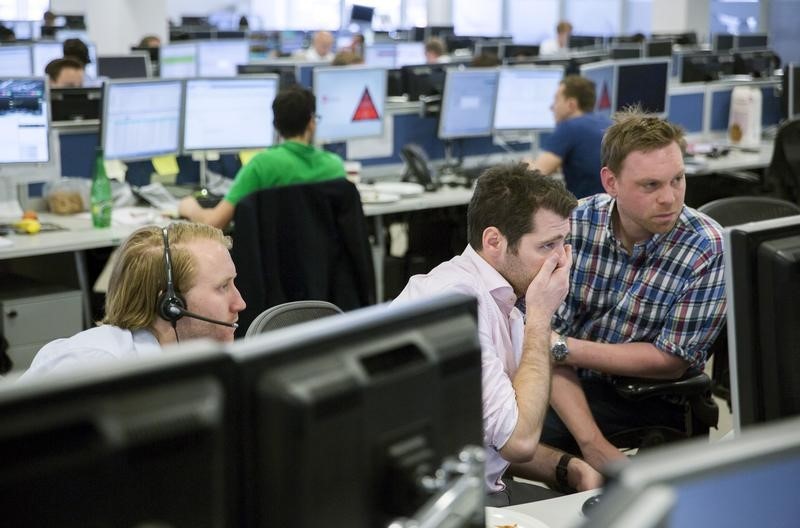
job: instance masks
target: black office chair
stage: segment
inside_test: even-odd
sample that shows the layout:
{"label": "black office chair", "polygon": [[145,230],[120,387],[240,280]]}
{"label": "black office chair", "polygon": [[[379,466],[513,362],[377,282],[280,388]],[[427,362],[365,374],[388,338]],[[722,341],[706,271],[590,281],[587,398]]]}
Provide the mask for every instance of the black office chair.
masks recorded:
{"label": "black office chair", "polygon": [[765,174],[764,193],[774,197],[790,201],[796,204],[800,204],[800,118],[785,122],[779,129],[775,139],[773,155],[769,166]]}
{"label": "black office chair", "polygon": [[[698,209],[726,227],[752,222],[800,214],[800,206],[788,201],[769,197],[757,196],[740,196],[711,201]],[[730,408],[731,404],[727,331],[724,327],[712,346],[711,353],[714,358],[712,373],[712,390],[715,395],[725,400]]]}
{"label": "black office chair", "polygon": [[286,303],[271,307],[260,314],[255,318],[248,328],[244,338],[249,338],[267,332],[309,321],[343,313],[343,311],[335,305],[326,301],[310,300],[305,300]]}
{"label": "black office chair", "polygon": [[[714,358],[711,378],[701,372],[687,372],[681,379],[665,381],[634,378],[623,378],[616,381],[615,386],[618,394],[628,399],[637,400],[668,395],[677,398],[685,408],[685,431],[666,427],[651,427],[629,430],[610,437],[609,441],[621,448],[644,448],[691,437],[707,435],[710,428],[718,425],[719,409],[712,397],[712,393],[725,399],[730,408],[730,382],[727,346],[727,331],[724,325],[718,337],[709,349],[709,358]],[[737,196],[711,201],[698,209],[726,227],[749,222],[800,214],[800,207],[790,202],[769,197],[753,196]]]}

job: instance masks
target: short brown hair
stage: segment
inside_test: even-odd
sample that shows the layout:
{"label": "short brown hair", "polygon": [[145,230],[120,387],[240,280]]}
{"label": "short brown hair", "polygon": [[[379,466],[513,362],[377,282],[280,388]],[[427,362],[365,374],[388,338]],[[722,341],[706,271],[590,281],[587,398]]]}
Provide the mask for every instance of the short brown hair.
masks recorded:
{"label": "short brown hair", "polygon": [[565,98],[574,98],[577,102],[579,109],[584,113],[591,113],[594,109],[596,98],[596,90],[595,83],[590,79],[576,75],[567,75],[561,82],[564,88],[563,91]]}
{"label": "short brown hair", "polygon": [[602,165],[609,168],[614,174],[619,175],[625,159],[631,152],[638,151],[648,152],[665,147],[675,142],[684,153],[686,146],[684,132],[682,128],[660,117],[643,113],[639,108],[632,108],[615,114],[613,118],[614,122],[605,132],[601,145],[601,155]]}
{"label": "short brown hair", "polygon": [[[106,296],[104,323],[130,330],[151,329],[157,316],[157,302],[160,295],[166,288],[166,274],[164,260],[163,228],[156,226],[145,226],[133,232],[118,250],[117,259],[112,271]],[[194,258],[184,245],[196,240],[206,239],[218,242],[227,248],[231,249],[231,240],[215,227],[199,223],[177,222],[168,226],[172,271],[176,291],[185,293],[194,286],[196,267]]]}
{"label": "short brown hair", "polygon": [[572,32],[573,28],[572,24],[568,21],[562,20],[557,24],[556,29],[558,34],[562,34],[568,32]]}
{"label": "short brown hair", "polygon": [[522,236],[533,231],[535,227],[532,223],[533,214],[540,209],[546,209],[566,218],[578,204],[573,194],[568,191],[561,182],[542,174],[537,170],[531,170],[526,163],[512,164],[498,165],[487,170],[480,176],[468,208],[467,218],[469,243],[476,250],[481,250],[483,233],[486,228],[492,226],[497,228],[506,238],[509,250],[515,253]]}
{"label": "short brown hair", "polygon": [[438,38],[434,37],[427,40],[425,44],[425,52],[435,53],[438,56],[443,56],[446,52],[446,48],[444,42]]}
{"label": "short brown hair", "polygon": [[84,64],[70,57],[65,57],[52,60],[46,65],[45,70],[46,75],[48,76],[51,82],[55,82],[59,79],[60,74],[63,69],[74,69],[84,71]]}

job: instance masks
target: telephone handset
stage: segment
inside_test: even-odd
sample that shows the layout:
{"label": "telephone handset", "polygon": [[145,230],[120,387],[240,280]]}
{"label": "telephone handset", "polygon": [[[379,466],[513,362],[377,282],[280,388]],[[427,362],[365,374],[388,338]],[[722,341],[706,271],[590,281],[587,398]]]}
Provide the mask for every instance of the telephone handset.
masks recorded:
{"label": "telephone handset", "polygon": [[416,144],[411,143],[402,147],[400,154],[406,165],[406,170],[402,181],[414,181],[424,186],[426,190],[431,191],[438,188],[438,178],[434,175],[436,174],[431,167],[428,157],[422,147]]}

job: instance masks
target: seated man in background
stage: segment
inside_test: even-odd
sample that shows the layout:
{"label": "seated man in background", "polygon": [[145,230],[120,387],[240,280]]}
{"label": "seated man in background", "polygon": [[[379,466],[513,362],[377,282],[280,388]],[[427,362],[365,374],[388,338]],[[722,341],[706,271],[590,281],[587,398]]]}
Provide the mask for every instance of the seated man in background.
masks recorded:
{"label": "seated man in background", "polygon": [[138,47],[143,48],[159,48],[161,45],[161,41],[159,37],[155,35],[146,35],[139,41]]}
{"label": "seated man in background", "polygon": [[91,60],[88,47],[81,39],[75,38],[65,39],[62,45],[63,54],[65,58],[71,58],[78,61],[85,66],[91,63]]}
{"label": "seated man in background", "polygon": [[595,84],[590,80],[580,76],[570,75],[564,78],[560,84],[551,107],[557,125],[552,134],[544,137],[540,153],[533,163],[533,167],[548,176],[562,169],[567,187],[578,199],[604,192],[600,177],[600,147],[604,132],[611,124],[611,120],[604,115],[593,113],[596,99]]}
{"label": "seated man in background", "polygon": [[203,209],[194,197],[186,197],[179,203],[179,214],[193,221],[205,223],[221,228],[225,227],[232,219],[237,202],[247,195],[260,190],[283,185],[317,182],[345,176],[346,172],[341,158],[335,154],[313,147],[313,141],[317,119],[314,93],[299,86],[295,86],[279,93],[273,103],[274,125],[284,141],[259,153],[246,165],[240,169],[229,192],[214,208]]}
{"label": "seated man in background", "polygon": [[565,20],[561,20],[556,27],[556,37],[554,38],[547,39],[541,42],[539,52],[541,56],[545,56],[550,55],[566,53],[569,49],[569,42],[573,27],[571,23]]}
{"label": "seated man in background", "polygon": [[603,139],[601,178],[607,194],[599,194],[582,201],[571,215],[571,238],[574,256],[569,295],[552,320],[557,339],[559,366],[554,369],[550,411],[542,436],[542,441],[574,453],[580,453],[595,469],[623,456],[605,437],[627,429],[659,424],[685,431],[684,406],[659,397],[633,402],[620,397],[611,384],[615,375],[669,380],[680,378],[687,370],[702,371],[709,348],[723,324],[726,311],[721,227],[707,216],[684,205],[685,181],[682,151],[686,147],[682,129],[663,119],[631,111],[619,114]]}
{"label": "seated man in background", "polygon": [[309,61],[313,61],[317,62],[324,61],[331,62],[334,58],[333,48],[334,42],[334,36],[328,31],[316,31],[312,39],[312,45],[306,50],[303,53],[304,58]]}
{"label": "seated man in background", "polygon": [[229,253],[231,242],[219,229],[200,224],[174,223],[167,227],[149,226],[136,230],[121,246],[108,288],[102,324],[68,338],[59,339],[45,345],[36,355],[30,368],[22,377],[78,368],[85,363],[147,356],[160,353],[163,346],[190,339],[209,338],[221,341],[232,341],[238,313],[246,306],[234,283],[236,271]]}
{"label": "seated man in background", "polygon": [[[502,476],[510,465],[515,475],[582,490],[601,486],[601,477],[585,462],[538,443],[549,400],[551,371],[550,344],[551,339],[550,320],[567,293],[571,250],[565,242],[569,232],[569,214],[577,202],[561,183],[526,169],[524,164],[492,167],[480,177],[468,208],[468,245],[462,254],[434,268],[428,275],[415,275],[394,302],[398,303],[446,292],[466,293],[478,298],[478,326],[482,357],[484,443],[486,448],[486,482],[490,506],[504,506],[552,497],[556,494],[538,486],[527,485]],[[525,314],[518,307],[524,302]]]}
{"label": "seated man in background", "polygon": [[84,65],[80,62],[70,57],[51,60],[44,69],[49,78],[51,88],[77,88],[83,86],[84,76]]}
{"label": "seated man in background", "polygon": [[431,64],[446,63],[450,63],[450,57],[446,54],[447,52],[445,44],[441,39],[435,37],[427,40],[424,47],[425,51],[426,63]]}

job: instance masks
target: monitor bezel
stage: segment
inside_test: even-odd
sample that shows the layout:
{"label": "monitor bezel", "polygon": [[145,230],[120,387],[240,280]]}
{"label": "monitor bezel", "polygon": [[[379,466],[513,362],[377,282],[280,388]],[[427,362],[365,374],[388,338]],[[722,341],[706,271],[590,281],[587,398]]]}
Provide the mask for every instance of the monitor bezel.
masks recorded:
{"label": "monitor bezel", "polygon": [[[181,154],[183,150],[182,140],[183,136],[182,123],[182,115],[185,93],[185,85],[183,79],[118,79],[116,80],[110,80],[104,83],[103,92],[103,102],[101,118],[100,143],[103,150],[104,159],[109,160],[136,161],[145,161],[162,156],[177,156]],[[109,157],[106,148],[106,139],[108,123],[108,107],[110,98],[109,93],[113,86],[147,84],[153,85],[158,84],[170,84],[177,83],[180,85],[180,98],[178,108],[178,120],[177,141],[176,150],[149,153],[141,156],[117,156]]]}
{"label": "monitor bezel", "polygon": [[[141,52],[131,52],[127,54],[118,54],[97,56],[97,79],[108,79],[109,81],[128,80],[148,80],[153,79],[153,72],[149,54]],[[131,57],[139,57],[143,58],[145,65],[146,77],[131,77],[133,78],[125,77],[112,78],[101,74],[99,64],[101,59],[127,59]]]}
{"label": "monitor bezel", "polygon": [[15,76],[4,78],[0,80],[19,81],[29,81],[40,80],[44,82],[44,90],[43,97],[46,109],[47,143],[47,159],[43,161],[34,161],[0,162],[0,178],[8,177],[20,183],[28,181],[32,182],[39,181],[46,181],[54,178],[50,175],[40,180],[19,176],[4,174],[3,166],[8,167],[8,170],[25,170],[39,166],[43,169],[41,172],[46,174],[48,169],[53,170],[53,166],[54,162],[61,162],[54,157],[59,153],[54,152],[53,140],[58,141],[58,135],[54,133],[52,118],[52,107],[50,96],[49,78],[46,76]]}
{"label": "monitor bezel", "polygon": [[280,92],[280,79],[279,75],[273,74],[249,74],[245,76],[229,77],[196,77],[183,80],[183,93],[181,109],[181,152],[188,155],[197,152],[207,152],[234,153],[246,150],[262,149],[274,146],[277,142],[277,134],[271,120],[269,124],[272,132],[272,139],[270,145],[254,145],[234,146],[219,148],[191,148],[186,145],[186,136],[187,124],[186,120],[189,88],[190,83],[205,82],[244,83],[252,81],[267,80],[272,80],[275,84],[275,96]]}

